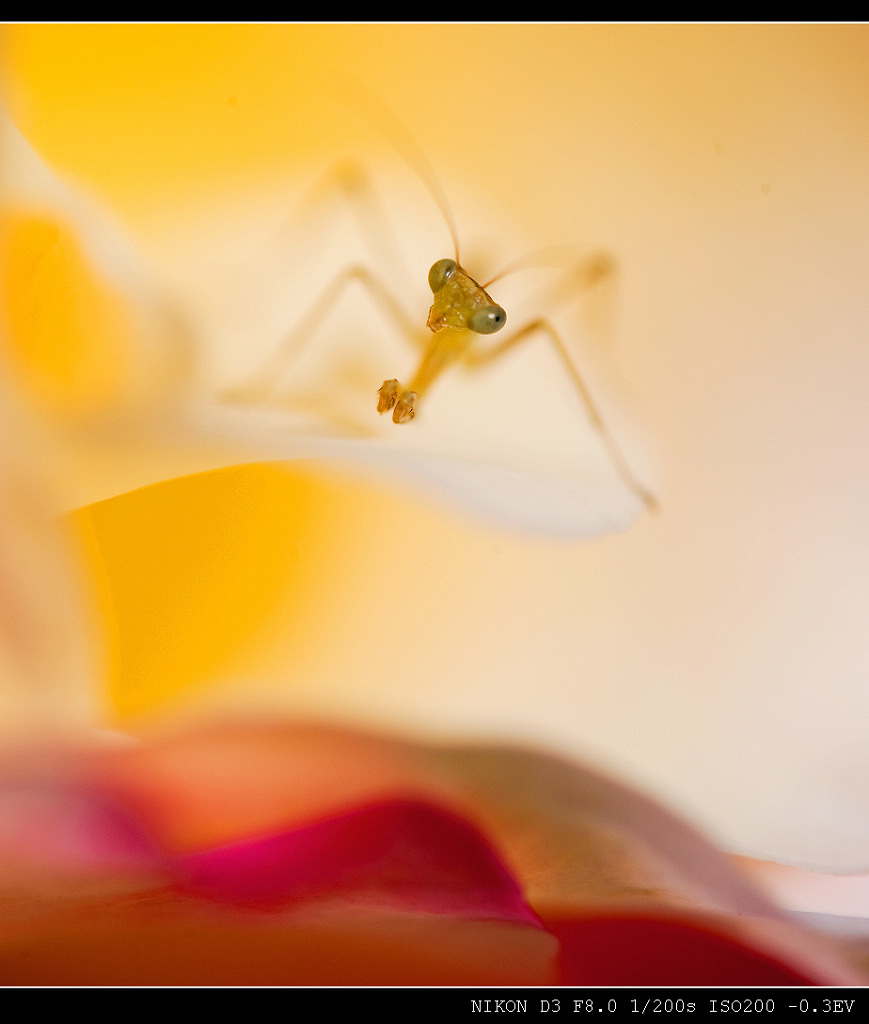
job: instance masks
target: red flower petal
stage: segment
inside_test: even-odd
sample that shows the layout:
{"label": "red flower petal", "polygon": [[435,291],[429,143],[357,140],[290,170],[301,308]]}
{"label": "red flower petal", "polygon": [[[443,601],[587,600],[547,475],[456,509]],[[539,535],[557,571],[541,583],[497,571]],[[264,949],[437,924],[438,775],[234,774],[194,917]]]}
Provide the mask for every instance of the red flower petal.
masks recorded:
{"label": "red flower petal", "polygon": [[801,985],[822,983],[820,977],[811,977],[775,959],[773,954],[752,947],[700,923],[646,916],[613,915],[586,917],[546,924],[548,928],[561,942],[562,983],[574,985]]}

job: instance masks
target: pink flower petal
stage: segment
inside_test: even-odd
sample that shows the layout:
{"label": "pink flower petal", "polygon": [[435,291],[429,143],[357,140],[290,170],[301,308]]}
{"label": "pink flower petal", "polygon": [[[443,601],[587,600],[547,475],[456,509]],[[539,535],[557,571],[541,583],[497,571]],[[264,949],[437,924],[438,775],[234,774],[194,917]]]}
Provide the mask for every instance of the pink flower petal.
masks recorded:
{"label": "pink flower petal", "polygon": [[288,903],[309,898],[340,897],[353,903],[468,918],[539,923],[523,899],[519,885],[486,840],[461,817],[422,801],[396,800],[366,806],[303,827],[178,858],[186,891],[215,900],[255,905]]}
{"label": "pink flower petal", "polygon": [[18,864],[18,873],[25,871],[35,876],[48,869],[61,869],[67,874],[98,873],[142,868],[158,870],[164,866],[165,859],[147,834],[144,826],[113,796],[84,786],[36,779],[7,780],[0,787],[0,861],[4,866],[4,878],[8,879],[13,862]]}

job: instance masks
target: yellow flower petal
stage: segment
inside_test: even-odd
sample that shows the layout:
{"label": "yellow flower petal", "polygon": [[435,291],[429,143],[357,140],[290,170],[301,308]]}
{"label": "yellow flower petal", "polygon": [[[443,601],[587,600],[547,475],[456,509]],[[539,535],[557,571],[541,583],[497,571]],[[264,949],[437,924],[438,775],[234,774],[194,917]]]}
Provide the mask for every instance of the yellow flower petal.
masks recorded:
{"label": "yellow flower petal", "polygon": [[69,226],[43,213],[14,210],[0,220],[0,279],[3,289],[2,302],[5,309],[11,360],[24,379],[24,385],[44,411],[59,416],[83,416],[107,410],[123,396],[132,327],[128,306],[94,274]]}
{"label": "yellow flower petal", "polygon": [[109,650],[109,691],[114,713],[122,719],[158,708],[248,669],[252,648],[266,636],[280,609],[280,621],[294,630],[289,647],[308,648],[311,631],[327,613],[317,581],[326,567],[311,558],[324,558],[336,541],[313,499],[317,492],[305,478],[284,471],[278,466],[252,464],[178,478],[87,506],[72,517],[93,569]]}
{"label": "yellow flower petal", "polygon": [[145,409],[150,415],[178,389],[189,344],[140,262],[104,210],[53,176],[0,108],[0,136],[4,157],[0,170],[0,324],[6,363],[17,376],[16,382],[38,414],[53,422],[59,438],[112,423],[117,428],[141,417]]}

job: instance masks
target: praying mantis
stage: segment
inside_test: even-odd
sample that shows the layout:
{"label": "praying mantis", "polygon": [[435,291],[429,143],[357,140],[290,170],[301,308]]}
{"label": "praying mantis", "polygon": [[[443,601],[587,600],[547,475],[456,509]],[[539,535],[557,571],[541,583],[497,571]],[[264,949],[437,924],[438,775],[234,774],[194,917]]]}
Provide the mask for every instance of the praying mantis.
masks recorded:
{"label": "praying mantis", "polygon": [[[457,230],[445,192],[427,156],[407,130],[389,114],[389,140],[414,171],[438,207],[452,237],[453,255],[435,259],[427,275],[432,300],[422,329],[424,309],[410,315],[391,287],[369,267],[357,261],[339,270],[269,360],[265,360],[245,387],[234,392],[235,397],[269,393],[299,350],[318,330],[352,285],[361,286],[400,334],[418,345],[421,333],[425,337],[416,364],[409,372],[382,381],[371,408],[380,414],[390,413],[393,423],[409,430],[432,387],[447,373],[459,366],[473,372],[482,371],[513,350],[538,338],[550,344],[607,456],[621,483],[649,510],[658,510],[657,498],[635,474],[616,441],[560,333],[544,310],[507,330],[508,313],[491,295],[489,289],[504,277],[536,264],[533,257],[521,260],[482,284],[462,264]],[[613,271],[610,258],[599,253],[571,267],[565,279],[571,289],[586,289]],[[370,189],[365,171],[354,164],[334,177],[349,203],[363,206]],[[482,339],[498,334],[498,342],[487,345]],[[366,208],[363,220],[373,212]]]}

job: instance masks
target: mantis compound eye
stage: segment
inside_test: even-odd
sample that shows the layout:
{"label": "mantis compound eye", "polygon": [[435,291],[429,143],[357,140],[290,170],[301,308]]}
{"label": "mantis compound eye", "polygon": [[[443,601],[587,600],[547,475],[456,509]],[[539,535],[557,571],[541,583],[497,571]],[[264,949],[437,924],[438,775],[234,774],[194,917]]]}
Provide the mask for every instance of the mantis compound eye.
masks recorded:
{"label": "mantis compound eye", "polygon": [[470,317],[468,321],[468,328],[478,334],[491,334],[500,330],[506,324],[506,311],[495,303],[477,308]]}
{"label": "mantis compound eye", "polygon": [[428,276],[428,283],[434,295],[443,288],[447,281],[457,269],[457,262],[452,259],[446,258],[438,261],[431,267]]}

